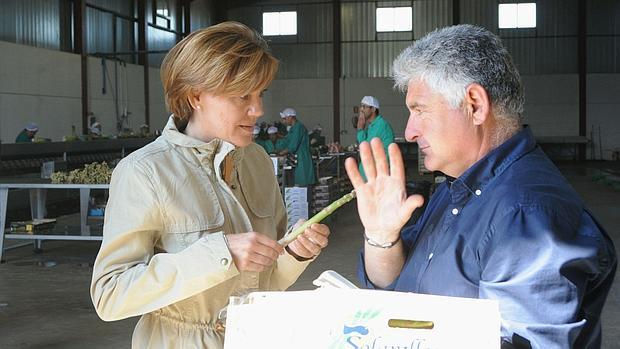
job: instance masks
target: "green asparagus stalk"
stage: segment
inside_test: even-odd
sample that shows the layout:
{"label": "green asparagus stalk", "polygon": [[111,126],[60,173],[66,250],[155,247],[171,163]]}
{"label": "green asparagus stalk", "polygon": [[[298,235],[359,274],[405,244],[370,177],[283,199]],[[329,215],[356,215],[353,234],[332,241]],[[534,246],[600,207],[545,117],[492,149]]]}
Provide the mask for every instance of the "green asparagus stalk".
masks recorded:
{"label": "green asparagus stalk", "polygon": [[354,189],[351,192],[343,196],[339,199],[333,202],[308,220],[278,241],[278,243],[284,247],[291,243],[293,241],[309,227],[313,224],[320,222],[327,217],[336,210],[345,204],[357,197]]}

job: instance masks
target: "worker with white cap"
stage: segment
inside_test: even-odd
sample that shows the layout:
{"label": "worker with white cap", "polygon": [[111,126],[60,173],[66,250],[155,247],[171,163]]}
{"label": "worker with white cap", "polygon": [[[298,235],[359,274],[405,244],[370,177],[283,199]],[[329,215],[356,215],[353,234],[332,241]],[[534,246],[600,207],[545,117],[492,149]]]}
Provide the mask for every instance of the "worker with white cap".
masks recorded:
{"label": "worker with white cap", "polygon": [[278,136],[278,127],[272,126],[267,129],[267,132],[269,139],[265,140],[263,144],[262,144],[264,148],[268,154],[275,154],[281,151],[286,148],[286,144],[284,140]]}
{"label": "worker with white cap", "polygon": [[29,122],[25,127],[18,135],[15,140],[15,143],[17,143],[32,142],[35,136],[39,129],[37,124],[33,122]]}
{"label": "worker with white cap", "polygon": [[[390,124],[384,119],[379,110],[380,105],[378,99],[372,96],[364,96],[361,101],[361,105],[359,111],[359,116],[357,126],[357,141],[361,143],[365,141],[369,142],[374,138],[380,138],[383,144],[386,155],[386,157],[388,153],[387,149],[390,143],[394,143],[394,133]],[[366,177],[362,166],[362,162],[360,161],[359,166],[359,170],[363,178],[366,179]]]}
{"label": "worker with white cap", "polygon": [[253,134],[253,140],[255,143],[264,147],[264,140],[260,138],[260,134],[261,130],[260,126],[256,125],[255,125],[253,129],[252,136]]}
{"label": "worker with white cap", "polygon": [[102,126],[99,122],[95,121],[90,126],[88,130],[88,133],[89,139],[97,139],[102,137]]}
{"label": "worker with white cap", "polygon": [[310,150],[309,140],[307,128],[300,122],[297,119],[296,111],[292,108],[285,108],[280,114],[283,121],[287,126],[290,126],[289,132],[285,138],[286,146],[279,154],[284,155],[287,153],[295,154],[297,157],[297,165],[294,171],[294,184],[301,186],[313,185],[316,181],[315,170],[312,161]]}

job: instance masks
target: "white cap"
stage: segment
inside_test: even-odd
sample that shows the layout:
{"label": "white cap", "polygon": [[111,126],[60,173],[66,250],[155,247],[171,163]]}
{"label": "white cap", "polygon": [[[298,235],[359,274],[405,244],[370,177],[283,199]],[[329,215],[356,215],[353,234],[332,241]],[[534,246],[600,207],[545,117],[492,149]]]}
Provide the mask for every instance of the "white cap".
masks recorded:
{"label": "white cap", "polygon": [[101,135],[101,125],[99,122],[95,122],[89,127],[89,131],[93,134],[97,135]]}
{"label": "white cap", "polygon": [[260,128],[259,126],[254,126],[253,131],[253,135],[257,135],[259,134],[261,129]]}
{"label": "white cap", "polygon": [[268,128],[267,133],[270,134],[276,134],[278,131],[277,127],[273,126],[272,126]]}
{"label": "white cap", "polygon": [[379,100],[372,96],[364,96],[361,101],[361,105],[362,104],[373,107],[377,109],[381,108],[380,107]]}
{"label": "white cap", "polygon": [[292,108],[285,108],[280,114],[281,118],[284,118],[292,116],[296,116],[296,111]]}
{"label": "white cap", "polygon": [[34,132],[38,131],[38,126],[37,124],[33,122],[29,122],[26,126],[25,128],[27,131]]}

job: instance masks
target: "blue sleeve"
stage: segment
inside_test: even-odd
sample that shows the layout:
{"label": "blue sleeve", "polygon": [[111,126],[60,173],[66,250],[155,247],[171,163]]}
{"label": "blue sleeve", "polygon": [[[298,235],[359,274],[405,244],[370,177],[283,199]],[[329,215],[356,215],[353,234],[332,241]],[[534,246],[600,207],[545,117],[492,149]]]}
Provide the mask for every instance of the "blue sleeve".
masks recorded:
{"label": "blue sleeve", "polygon": [[580,214],[567,213],[561,208],[544,207],[533,204],[516,207],[499,219],[495,220],[478,248],[481,271],[478,297],[499,300],[502,323],[502,337],[509,340],[516,334],[528,340],[533,348],[571,348],[581,346],[573,341],[584,328],[588,315],[581,313],[586,292],[593,275],[601,275],[597,254],[600,250],[600,232],[595,225],[584,226]]}

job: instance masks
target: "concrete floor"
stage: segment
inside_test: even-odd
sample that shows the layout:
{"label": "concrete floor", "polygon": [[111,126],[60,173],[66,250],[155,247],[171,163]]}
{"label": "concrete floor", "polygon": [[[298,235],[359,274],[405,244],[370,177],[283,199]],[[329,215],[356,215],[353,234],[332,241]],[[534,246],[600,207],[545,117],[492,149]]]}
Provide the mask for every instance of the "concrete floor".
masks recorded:
{"label": "concrete floor", "polygon": [[[0,348],[130,348],[131,333],[138,318],[109,323],[99,320],[92,307],[88,291],[94,258],[98,249],[98,242],[44,242],[44,253],[34,254],[30,246],[8,251],[4,254],[5,263],[0,266]],[[362,243],[360,225],[354,205],[350,204],[337,213],[337,219],[329,223],[333,233],[329,246],[293,286],[293,290],[313,289],[312,281],[323,271],[329,269],[335,270],[356,283],[357,279],[355,275],[358,251]],[[620,246],[620,189],[593,180],[597,175],[596,171],[575,165],[560,165],[562,171],[582,196],[590,208],[615,241],[617,250]],[[620,279],[616,278],[603,314],[603,348],[620,348]],[[608,167],[610,163],[602,164]]]}

